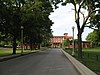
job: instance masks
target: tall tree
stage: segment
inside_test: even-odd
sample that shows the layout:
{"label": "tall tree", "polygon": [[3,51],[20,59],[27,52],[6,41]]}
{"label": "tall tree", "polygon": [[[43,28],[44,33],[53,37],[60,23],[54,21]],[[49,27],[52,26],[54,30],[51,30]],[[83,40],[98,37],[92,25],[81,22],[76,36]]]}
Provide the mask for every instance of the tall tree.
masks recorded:
{"label": "tall tree", "polygon": [[52,11],[52,7],[49,1],[50,0],[0,0],[0,32],[6,34],[4,35],[10,34],[12,36],[13,40],[13,54],[16,54],[16,45],[17,47],[16,40],[18,40],[19,39],[20,41],[20,34],[21,36],[20,31],[21,31],[20,27],[23,26],[24,26],[24,39],[27,39],[27,42],[32,43],[38,43],[40,44],[43,40],[43,38],[48,36],[47,34],[51,33],[51,28],[52,22],[48,17]]}
{"label": "tall tree", "polygon": [[[45,35],[51,33],[51,28],[50,30],[52,23],[52,21],[47,17],[51,14],[49,13],[52,12],[52,7],[49,1],[45,0],[39,0],[41,1],[36,0],[33,5],[28,6],[30,5],[29,4],[25,6],[28,8],[27,11],[24,11],[28,14],[25,14],[24,19],[24,21],[25,19],[24,24],[27,24],[25,28],[29,28],[28,32],[27,30],[24,31],[28,34],[25,35],[27,35],[26,39],[30,38],[29,39],[28,41],[27,39],[28,43],[30,40],[31,45],[32,46],[32,44],[36,44],[40,45],[41,41],[42,42],[45,37],[48,37],[48,35]],[[31,50],[32,48],[31,46]]]}
{"label": "tall tree", "polygon": [[[72,3],[74,7],[75,13],[75,21],[77,25],[78,35],[78,54],[79,58],[82,58],[82,34],[84,31],[84,29],[88,22],[88,19],[89,21],[91,17],[93,17],[91,16],[95,14],[95,12],[100,10],[99,8],[97,11],[97,7],[94,7],[99,4],[100,4],[100,1],[98,0],[65,0],[67,1],[63,0],[64,2],[63,1],[62,5],[66,5],[68,3]],[[58,4],[59,1],[62,1],[60,0],[51,0],[51,2],[57,2],[54,4]],[[87,15],[80,10],[84,9],[87,10],[88,14]],[[81,23],[80,18],[80,13],[83,17],[83,22],[81,25],[80,21]],[[86,16],[85,17],[85,15],[86,15]]]}

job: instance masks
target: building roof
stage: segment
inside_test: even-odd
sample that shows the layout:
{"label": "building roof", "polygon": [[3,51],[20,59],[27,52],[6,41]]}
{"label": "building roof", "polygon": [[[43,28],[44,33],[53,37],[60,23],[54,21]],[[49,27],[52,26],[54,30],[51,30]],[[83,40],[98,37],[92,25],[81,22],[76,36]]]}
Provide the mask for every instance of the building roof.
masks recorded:
{"label": "building roof", "polygon": [[55,38],[69,38],[70,39],[74,37],[70,36],[52,36]]}

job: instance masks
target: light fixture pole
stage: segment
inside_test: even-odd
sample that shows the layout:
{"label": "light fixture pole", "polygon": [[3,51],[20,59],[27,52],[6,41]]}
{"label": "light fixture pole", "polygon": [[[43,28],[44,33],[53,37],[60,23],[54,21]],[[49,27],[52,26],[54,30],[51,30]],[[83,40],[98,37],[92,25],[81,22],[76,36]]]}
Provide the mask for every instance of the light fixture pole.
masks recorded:
{"label": "light fixture pole", "polygon": [[75,54],[74,49],[74,31],[75,27],[73,26],[72,26],[73,38],[73,45],[72,43],[73,47],[72,56],[76,55]]}
{"label": "light fixture pole", "polygon": [[24,27],[22,25],[21,27],[21,54],[22,54],[24,49],[23,44],[23,31]]}

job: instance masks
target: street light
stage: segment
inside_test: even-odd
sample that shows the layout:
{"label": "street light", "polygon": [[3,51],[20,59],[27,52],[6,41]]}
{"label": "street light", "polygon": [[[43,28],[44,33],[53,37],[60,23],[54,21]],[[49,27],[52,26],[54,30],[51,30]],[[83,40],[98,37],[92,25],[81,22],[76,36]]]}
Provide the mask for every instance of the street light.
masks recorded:
{"label": "street light", "polygon": [[73,38],[73,47],[72,56],[76,55],[75,54],[74,49],[74,31],[75,27],[73,26],[72,26]]}
{"label": "street light", "polygon": [[24,27],[22,25],[21,27],[21,48],[22,46],[21,54],[22,54],[24,49],[23,44],[23,31]]}

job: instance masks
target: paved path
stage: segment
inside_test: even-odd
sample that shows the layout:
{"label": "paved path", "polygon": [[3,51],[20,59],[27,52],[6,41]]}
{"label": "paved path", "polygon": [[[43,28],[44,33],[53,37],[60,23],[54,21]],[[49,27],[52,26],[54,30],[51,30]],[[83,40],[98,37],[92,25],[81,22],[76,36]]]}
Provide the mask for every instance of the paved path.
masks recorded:
{"label": "paved path", "polygon": [[0,75],[79,75],[75,68],[73,66],[69,61],[63,54],[60,49],[49,49],[48,51],[35,53],[36,54],[31,54],[24,56],[23,56],[9,60],[1,62],[0,63]]}

